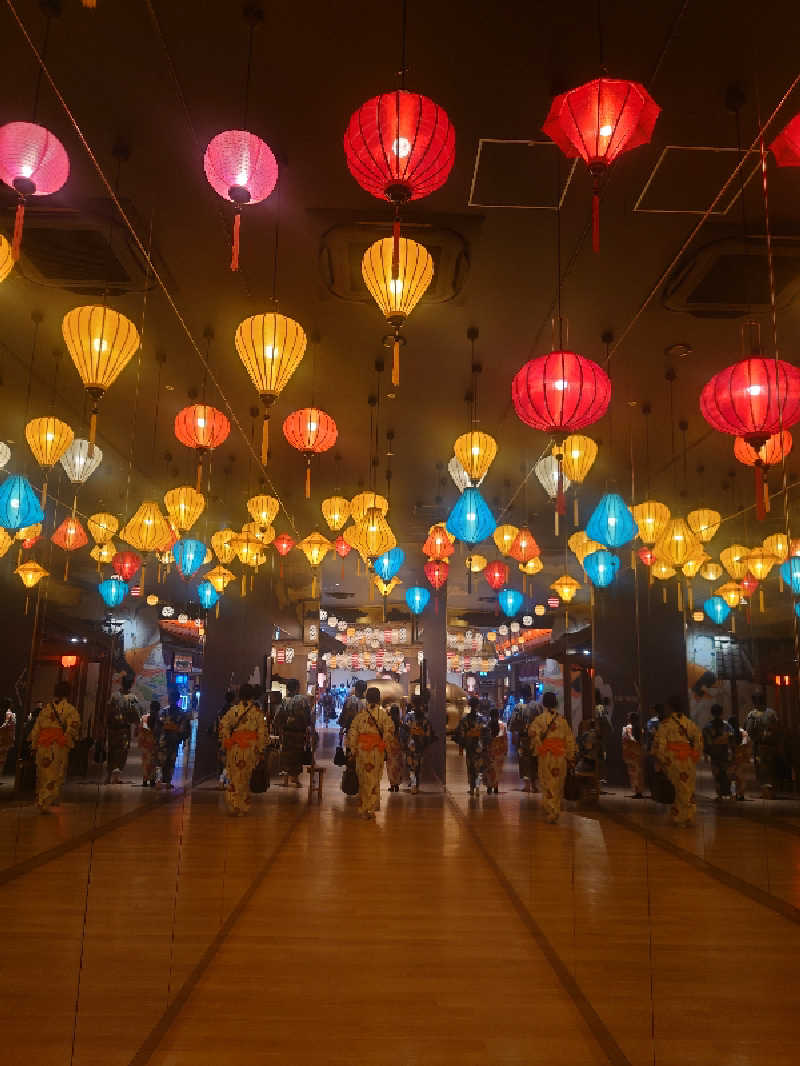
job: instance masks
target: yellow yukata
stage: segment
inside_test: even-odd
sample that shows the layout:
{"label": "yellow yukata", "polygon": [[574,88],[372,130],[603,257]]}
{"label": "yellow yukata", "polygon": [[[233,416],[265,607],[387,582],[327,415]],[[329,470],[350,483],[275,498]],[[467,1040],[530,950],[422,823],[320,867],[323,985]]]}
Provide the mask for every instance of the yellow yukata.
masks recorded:
{"label": "yellow yukata", "polygon": [[703,736],[697,725],[684,715],[670,715],[658,727],[653,742],[652,753],[675,788],[675,800],[671,808],[672,821],[677,825],[689,826],[695,824],[696,812],[695,793],[696,765],[703,752]]}
{"label": "yellow yukata", "polygon": [[138,727],[138,741],[142,762],[142,779],[150,782],[154,777],[157,763],[156,758],[156,744],[155,737],[151,729],[143,724]]}
{"label": "yellow yukata", "polygon": [[229,811],[234,814],[246,814],[250,804],[250,778],[266,746],[266,726],[264,716],[260,708],[251,701],[235,703],[220,720],[219,734],[222,745],[226,753],[226,765],[230,783],[225,795]]}
{"label": "yellow yukata", "polygon": [[547,708],[534,718],[528,729],[528,735],[533,753],[538,759],[538,776],[543,798],[543,806],[546,818],[550,822],[556,822],[560,814],[568,761],[574,761],[576,753],[576,744],[574,735],[570,726],[561,714]]}
{"label": "yellow yukata", "polygon": [[394,725],[390,716],[381,706],[359,709],[354,718],[348,734],[348,748],[356,753],[356,771],[358,776],[360,805],[359,812],[363,815],[370,815],[380,807],[380,783],[382,778],[386,747],[386,743],[394,739]]}
{"label": "yellow yukata", "polygon": [[61,789],[66,775],[69,751],[75,744],[80,734],[80,720],[77,710],[64,699],[47,703],[40,712],[31,731],[30,742],[36,756],[36,804],[43,811],[59,802]]}

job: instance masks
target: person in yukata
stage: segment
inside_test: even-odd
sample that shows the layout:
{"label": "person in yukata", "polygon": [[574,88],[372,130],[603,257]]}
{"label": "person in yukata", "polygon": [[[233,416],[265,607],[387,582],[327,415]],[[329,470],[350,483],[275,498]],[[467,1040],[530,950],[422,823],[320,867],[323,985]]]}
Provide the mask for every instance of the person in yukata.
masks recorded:
{"label": "person in yukata", "polygon": [[767,706],[764,693],[756,690],[752,697],[753,708],[745,718],[745,728],[751,740],[757,781],[761,786],[763,798],[771,798],[778,783],[780,757],[780,722],[774,709]]}
{"label": "person in yukata", "polygon": [[723,707],[715,703],[710,709],[711,719],[702,731],[704,748],[704,753],[709,760],[716,788],[716,799],[730,798],[730,779],[729,772],[732,759],[732,731],[723,716]]}
{"label": "person in yukata", "polygon": [[427,710],[423,695],[413,695],[412,700],[412,711],[405,717],[404,730],[406,745],[406,759],[410,782],[410,788],[413,794],[418,793],[421,775],[421,766],[424,753],[433,740],[433,733],[427,714]]}
{"label": "person in yukata", "polygon": [[537,791],[536,785],[537,773],[536,761],[530,746],[529,733],[529,727],[535,716],[540,712],[540,708],[532,702],[532,692],[530,686],[526,684],[519,687],[518,700],[511,717],[508,727],[518,754],[519,775],[525,792]]}
{"label": "person in yukata", "polygon": [[248,811],[251,802],[250,791],[251,776],[266,747],[267,739],[265,718],[262,710],[256,701],[259,688],[245,683],[239,689],[239,701],[231,706],[222,717],[219,726],[220,741],[226,753],[226,761],[229,783],[224,795],[231,815],[243,815]]}
{"label": "person in yukata", "polygon": [[394,735],[386,740],[386,757],[387,775],[389,782],[389,791],[398,792],[405,773],[406,763],[406,756],[402,741],[402,725],[399,706],[392,705],[389,712],[394,728]]}
{"label": "person in yukata", "polygon": [[189,721],[187,715],[180,706],[178,689],[171,689],[169,693],[169,704],[161,719],[161,729],[159,739],[159,759],[161,770],[160,788],[173,788],[172,781],[179,747],[187,739],[189,731]]}
{"label": "person in yukata", "polygon": [[500,721],[498,709],[493,706],[489,712],[489,718],[487,728],[486,755],[484,769],[485,782],[489,793],[499,793],[499,784],[508,751],[508,738],[505,723]]}
{"label": "person in yukata", "polygon": [[675,789],[675,799],[671,809],[671,819],[676,826],[693,826],[696,818],[695,785],[696,777],[696,765],[703,753],[703,738],[698,726],[684,713],[680,697],[671,697],[667,705],[666,715],[656,731],[653,743],[653,755],[657,763],[665,772]]}
{"label": "person in yukata", "polygon": [[465,751],[468,780],[469,795],[479,795],[479,777],[483,768],[483,740],[484,723],[479,714],[480,700],[474,696],[469,699],[468,709],[452,733],[452,737]]}
{"label": "person in yukata", "polygon": [[120,784],[122,780],[122,772],[126,766],[131,740],[131,726],[138,726],[141,716],[138,707],[138,701],[131,691],[134,680],[133,675],[127,675],[122,678],[120,691],[112,695],[109,706],[106,728],[107,754],[107,764],[106,783]]}
{"label": "person in yukata", "polygon": [[77,709],[66,699],[70,692],[70,684],[64,680],[55,685],[54,698],[43,706],[30,732],[30,743],[36,757],[36,805],[41,813],[48,813],[51,807],[59,804],[61,791],[66,774],[69,750],[75,745],[80,733],[80,720]]}
{"label": "person in yukata", "polygon": [[348,732],[348,749],[355,753],[360,803],[359,814],[367,820],[374,819],[374,812],[380,808],[380,787],[385,757],[386,743],[394,736],[394,727],[390,716],[380,705],[381,695],[377,688],[371,687],[366,690],[366,706],[356,713]]}
{"label": "person in yukata", "polygon": [[137,736],[142,762],[142,787],[154,787],[157,767],[157,743],[153,725],[160,720],[161,707],[159,700],[151,700],[148,714],[143,716],[137,732]]}
{"label": "person in yukata", "polygon": [[310,743],[311,717],[308,699],[299,693],[299,680],[290,678],[286,684],[287,696],[282,702],[273,722],[273,728],[280,738],[280,757],[281,785],[287,788],[290,781],[297,788],[301,787],[299,777],[303,767],[303,758],[307,743]]}
{"label": "person in yukata", "polygon": [[538,760],[540,786],[543,794],[543,804],[546,820],[551,823],[557,822],[560,814],[568,762],[574,762],[576,755],[576,744],[573,732],[566,720],[557,710],[558,702],[555,693],[547,692],[542,697],[543,712],[529,725],[529,737],[533,751]]}
{"label": "person in yukata", "polygon": [[731,729],[731,740],[732,756],[730,774],[737,801],[744,801],[746,789],[752,788],[753,776],[753,764],[752,745],[747,731],[740,727],[736,714],[729,716],[728,723]]}
{"label": "person in yukata", "polygon": [[635,793],[632,798],[643,799],[644,767],[644,753],[642,743],[642,731],[638,711],[631,711],[628,716],[628,721],[622,730],[622,755],[628,774],[631,787]]}

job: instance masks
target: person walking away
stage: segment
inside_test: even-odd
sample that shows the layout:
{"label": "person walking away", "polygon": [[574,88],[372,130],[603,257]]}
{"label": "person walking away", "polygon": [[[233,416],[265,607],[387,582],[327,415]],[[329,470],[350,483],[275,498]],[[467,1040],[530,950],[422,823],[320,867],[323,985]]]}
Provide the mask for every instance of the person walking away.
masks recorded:
{"label": "person walking away", "polygon": [[248,812],[251,803],[250,782],[253,772],[266,747],[267,738],[264,714],[256,700],[258,690],[255,685],[243,684],[240,688],[238,702],[231,705],[220,720],[219,736],[222,747],[226,754],[226,765],[229,782],[225,795],[229,813],[233,815],[242,815]]}
{"label": "person walking away", "polygon": [[142,760],[142,787],[155,786],[155,773],[157,765],[157,742],[153,724],[159,721],[161,712],[160,700],[151,700],[148,714],[143,715],[137,731],[137,738]]}
{"label": "person walking away", "polygon": [[298,788],[302,787],[299,778],[303,765],[303,757],[310,732],[310,712],[307,699],[299,693],[299,680],[290,678],[286,683],[287,697],[283,700],[275,717],[274,728],[280,738],[281,750],[280,755],[281,785],[287,788],[290,781]]}
{"label": "person walking away", "polygon": [[644,761],[645,773],[645,783],[652,793],[655,770],[655,761],[652,751],[653,744],[656,732],[666,713],[664,704],[658,703],[653,706],[653,712],[646,722],[644,738],[645,757]]}
{"label": "person walking away", "polygon": [[753,707],[745,719],[745,728],[752,743],[757,783],[761,786],[763,798],[771,798],[774,794],[778,773],[780,741],[780,728],[777,713],[771,708],[767,707],[763,691],[755,691],[752,698]]}
{"label": "person walking away", "polygon": [[61,791],[66,774],[69,750],[74,747],[80,732],[80,720],[77,710],[67,700],[70,690],[69,682],[61,681],[54,686],[54,698],[43,706],[30,732],[30,742],[36,758],[36,805],[41,813],[48,813],[51,807],[59,804]]}
{"label": "person walking away", "polygon": [[371,687],[366,690],[366,706],[358,711],[353,720],[348,735],[348,748],[355,753],[356,769],[359,785],[360,815],[366,819],[374,819],[374,812],[380,808],[380,786],[387,742],[394,736],[394,728],[391,717],[380,705],[380,692],[377,688]]}
{"label": "person walking away", "polygon": [[499,794],[499,783],[503,770],[508,751],[508,737],[505,723],[500,722],[498,708],[492,707],[489,712],[487,753],[485,764],[485,782],[489,793]]}
{"label": "person walking away", "polygon": [[529,726],[538,712],[532,703],[532,692],[530,686],[526,684],[519,687],[518,700],[511,717],[509,727],[514,745],[517,751],[520,778],[523,783],[523,791],[527,792],[536,791],[537,767],[530,743],[529,736]]}
{"label": "person walking away", "polygon": [[109,706],[106,730],[107,764],[106,783],[122,784],[122,772],[126,766],[131,740],[131,725],[139,726],[140,714],[137,700],[131,691],[134,680],[133,675],[127,675],[122,678],[120,691],[112,695]]}
{"label": "person walking away", "polygon": [[159,759],[161,771],[161,780],[158,787],[165,789],[173,787],[172,782],[179,747],[188,736],[189,724],[188,718],[180,706],[178,692],[175,688],[169,692],[169,704],[161,719],[161,729],[158,742],[159,748]]}
{"label": "person walking away", "polygon": [[622,755],[628,774],[631,787],[634,793],[632,798],[643,799],[643,786],[644,768],[643,764],[644,754],[642,743],[642,731],[638,712],[632,710],[628,716],[628,720],[622,731]]}
{"label": "person walking away", "polygon": [[469,795],[478,795],[479,791],[478,781],[482,768],[482,740],[483,723],[478,713],[479,701],[477,697],[473,696],[468,700],[468,709],[451,735],[465,751],[469,791]]}
{"label": "person walking away", "polygon": [[574,735],[568,721],[557,711],[558,701],[554,692],[546,692],[542,700],[543,712],[534,718],[529,727],[529,735],[533,752],[538,759],[539,779],[543,795],[543,804],[546,820],[551,823],[557,822],[560,815],[568,763],[574,762],[577,748]]}
{"label": "person walking away", "polygon": [[5,773],[5,766],[11,750],[14,746],[16,727],[16,719],[9,700],[4,700],[0,709],[0,715],[2,719],[0,723],[0,774]]}
{"label": "person walking away", "polygon": [[752,744],[746,730],[740,727],[737,716],[732,714],[728,720],[728,724],[731,730],[731,761],[730,774],[737,801],[744,801],[746,790],[752,787],[753,775],[753,763]]}
{"label": "person walking away", "polygon": [[411,793],[418,794],[421,776],[421,766],[424,752],[433,740],[433,733],[427,714],[426,706],[422,695],[413,695],[412,700],[412,711],[406,718],[405,724],[406,742],[406,759],[409,775]]}
{"label": "person walking away", "polygon": [[695,785],[696,765],[702,754],[703,746],[702,734],[696,724],[683,713],[680,697],[672,697],[668,702],[665,717],[657,729],[653,743],[653,754],[657,765],[661,767],[669,778],[675,789],[675,799],[671,809],[671,819],[676,826],[693,826],[696,818]]}
{"label": "person walking away", "polygon": [[393,736],[386,739],[386,755],[387,775],[389,782],[389,791],[398,792],[404,775],[405,765],[405,753],[402,743],[402,729],[399,706],[393,704],[389,712],[393,727]]}
{"label": "person walking away", "polygon": [[722,705],[714,704],[710,709],[711,719],[702,731],[705,757],[709,760],[716,789],[716,799],[730,798],[730,785],[729,770],[732,752],[732,732],[729,725],[724,719]]}
{"label": "person walking away", "polygon": [[367,705],[364,698],[367,687],[366,682],[360,679],[355,681],[353,689],[344,702],[339,720],[340,730],[340,744],[344,743],[356,714]]}

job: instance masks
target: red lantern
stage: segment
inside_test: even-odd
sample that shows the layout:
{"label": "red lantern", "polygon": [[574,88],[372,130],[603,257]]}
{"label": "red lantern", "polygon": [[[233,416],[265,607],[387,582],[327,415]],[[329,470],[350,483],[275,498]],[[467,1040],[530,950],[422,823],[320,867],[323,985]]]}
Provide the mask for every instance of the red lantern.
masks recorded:
{"label": "red lantern", "polygon": [[794,117],[774,140],[770,146],[778,166],[800,166],[800,114]]}
{"label": "red lantern", "polygon": [[[285,557],[292,549],[296,542],[288,533],[280,533],[274,538],[273,545],[281,557]],[[279,573],[283,578],[283,563],[281,562]]]}
{"label": "red lantern", "polygon": [[319,408],[312,407],[298,410],[289,415],[283,423],[283,432],[289,444],[306,456],[307,464],[305,487],[305,498],[310,499],[310,469],[311,455],[329,450],[336,443],[338,432],[334,419]]}
{"label": "red lantern", "polygon": [[183,409],[176,415],[174,423],[174,433],[179,442],[197,451],[198,455],[197,478],[197,490],[201,488],[202,464],[203,456],[223,443],[228,437],[230,430],[230,422],[222,412],[212,406],[204,404],[196,404]]}
{"label": "red lantern", "polygon": [[431,560],[424,565],[424,572],[427,579],[434,589],[438,590],[444,585],[448,578],[449,568],[449,564],[443,561]]}
{"label": "red lantern", "polygon": [[757,589],[759,585],[758,581],[749,571],[741,581],[740,585],[743,591],[748,598],[751,598],[753,594]]}
{"label": "red lantern", "polygon": [[547,600],[547,606],[551,609],[556,609],[560,606],[560,601],[559,597],[555,596],[550,596]]}
{"label": "red lantern", "polygon": [[337,554],[342,560],[342,578],[344,578],[344,560],[351,550],[351,546],[345,539],[341,532],[337,537],[334,543],[334,548]]}
{"label": "red lantern", "polygon": [[529,361],[518,371],[512,382],[512,398],[518,417],[530,427],[561,436],[577,431],[595,422],[605,414],[611,398],[611,380],[598,364],[572,351],[554,351]]}
{"label": "red lantern", "polygon": [[112,566],[114,570],[125,582],[129,582],[139,569],[142,561],[140,556],[135,551],[124,551],[122,552],[117,552],[112,559]]}
{"label": "red lantern", "polygon": [[495,560],[487,565],[484,570],[484,575],[487,582],[494,591],[498,591],[508,583],[509,573],[509,567],[500,560]]}
{"label": "red lantern", "polygon": [[637,555],[644,565],[651,566],[655,560],[655,553],[653,549],[647,546],[644,546],[637,551]]}
{"label": "red lantern", "polygon": [[509,555],[520,563],[525,564],[537,557],[541,554],[541,550],[528,527],[522,527],[519,531],[509,550]]}
{"label": "red lantern", "polygon": [[51,541],[69,553],[84,546],[89,542],[80,520],[70,516],[64,519],[51,536]]}
{"label": "red lantern", "polygon": [[581,157],[587,165],[593,180],[593,248],[599,251],[599,191],[607,169],[620,154],[650,141],[655,123],[661,110],[641,84],[621,79],[599,78],[560,95],[554,99],[542,129],[558,146],[567,158]]}
{"label": "red lantern", "polygon": [[69,159],[61,142],[47,129],[34,123],[20,122],[10,122],[0,127],[0,180],[17,192],[18,200],[12,244],[12,254],[15,261],[19,258],[22,236],[26,197],[53,194],[64,185],[69,175]]}
{"label": "red lantern", "polygon": [[78,659],[77,655],[71,654],[66,654],[61,656],[61,666],[66,669],[74,667],[77,663]]}

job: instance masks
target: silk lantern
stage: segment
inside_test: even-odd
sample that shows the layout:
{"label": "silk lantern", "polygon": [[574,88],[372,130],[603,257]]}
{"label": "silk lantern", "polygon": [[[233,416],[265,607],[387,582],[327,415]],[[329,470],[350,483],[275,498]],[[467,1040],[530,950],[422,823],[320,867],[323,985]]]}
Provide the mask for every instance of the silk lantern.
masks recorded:
{"label": "silk lantern", "polygon": [[272,543],[275,537],[275,530],[273,526],[264,526],[260,522],[254,521],[243,525],[241,529],[241,537],[247,537],[254,538],[259,541],[262,545],[267,546]]}
{"label": "silk lantern", "polygon": [[716,594],[722,597],[727,606],[732,609],[738,606],[742,599],[742,590],[739,584],[732,582],[728,582],[717,588]]}
{"label": "silk lantern", "polygon": [[443,561],[450,557],[455,551],[452,540],[446,527],[440,524],[431,527],[427,538],[423,544],[422,551],[429,559]]}
{"label": "silk lantern", "polygon": [[485,556],[476,553],[472,553],[467,556],[465,563],[466,567],[470,574],[476,574],[484,571],[488,563],[488,561]]}
{"label": "silk lantern", "polygon": [[18,199],[11,250],[14,262],[19,258],[22,239],[26,198],[51,195],[62,188],[69,176],[69,160],[65,149],[57,137],[44,127],[29,122],[11,122],[0,127],[0,179],[17,193]]}
{"label": "silk lantern", "polygon": [[235,546],[238,535],[233,529],[225,529],[214,532],[211,538],[211,545],[215,555],[221,564],[226,565],[234,559],[236,555],[236,548]]}
{"label": "silk lantern", "polygon": [[482,481],[495,458],[497,453],[497,445],[495,439],[490,435],[475,429],[471,430],[458,437],[454,443],[454,450],[455,456],[472,482],[477,485]]}
{"label": "silk lantern", "polygon": [[249,513],[253,521],[264,527],[271,526],[279,511],[280,507],[280,503],[278,499],[272,496],[265,494],[259,494],[248,499],[246,506]]}
{"label": "silk lantern", "polygon": [[230,431],[230,423],[225,414],[214,407],[203,403],[186,407],[179,411],[174,420],[174,434],[178,441],[197,453],[197,464],[196,487],[199,492],[201,487],[203,463],[205,455],[221,445],[228,438]]}
{"label": "silk lantern", "polygon": [[[554,444],[553,455],[560,453],[561,457],[563,473],[566,478],[576,485],[582,484],[595,462],[598,451],[598,447],[594,440],[587,436],[578,434],[572,434],[564,440],[563,445]],[[579,523],[579,507],[577,490],[573,500],[573,522],[576,527]]]}
{"label": "silk lantern", "polygon": [[663,503],[653,500],[648,500],[632,507],[631,511],[638,528],[638,535],[644,544],[651,545],[657,541],[671,517],[670,509]]}
{"label": "silk lantern", "polygon": [[516,538],[519,531],[518,527],[511,524],[504,524],[497,527],[493,535],[493,539],[498,550],[501,554],[506,556],[510,554],[510,550]]}
{"label": "silk lantern", "polygon": [[311,456],[329,450],[336,442],[338,433],[335,421],[327,413],[316,407],[311,407],[298,410],[288,415],[283,424],[283,432],[286,439],[291,446],[306,456],[305,498],[309,500],[311,492]]}
{"label": "silk lantern", "polygon": [[[462,492],[472,484],[472,480],[457,457],[454,454],[449,461],[447,469],[451,477],[459,492]],[[475,484],[479,486],[481,482],[479,479]]]}
{"label": "silk lantern", "polygon": [[179,540],[173,545],[172,552],[175,562],[184,577],[189,579],[203,563],[206,552],[206,546],[200,541],[190,538],[184,538]]}
{"label": "silk lantern", "polygon": [[800,595],[800,557],[793,556],[782,563],[780,569],[781,576],[784,582],[790,585],[791,589],[793,595]]}
{"label": "silk lantern", "polygon": [[222,565],[218,565],[206,573],[205,579],[210,582],[218,594],[222,594],[229,583],[236,577],[232,572]]}
{"label": "silk lantern", "polygon": [[110,563],[112,559],[117,552],[113,539],[103,544],[96,544],[89,553],[91,558],[97,562],[98,566],[98,573],[100,570],[100,566]]}
{"label": "silk lantern", "polygon": [[663,581],[667,581],[676,575],[677,571],[675,567],[670,564],[666,559],[660,559],[654,552],[654,559],[650,569],[652,576],[657,579]]}
{"label": "silk lantern", "polygon": [[568,434],[592,424],[605,414],[611,398],[611,380],[598,364],[572,351],[554,351],[529,361],[518,371],[512,382],[512,400],[517,414],[521,421],[532,428],[558,435]]}
{"label": "silk lantern", "polygon": [[787,166],[791,167],[800,166],[800,114],[794,116],[773,141],[769,147],[773,154],[778,166]]}
{"label": "silk lantern", "polygon": [[319,593],[317,572],[325,557],[332,547],[331,542],[321,534],[315,531],[299,542],[297,546],[304,554],[312,570],[312,599],[316,598]]}
{"label": "silk lantern", "polygon": [[449,571],[449,564],[443,561],[431,560],[423,565],[424,572],[427,579],[434,589],[438,590],[444,585],[447,580]]}
{"label": "silk lantern", "polygon": [[763,540],[762,545],[763,549],[771,555],[775,556],[778,562],[782,562],[789,556],[789,542],[785,533],[778,533],[768,537]]}
{"label": "silk lantern", "polygon": [[601,549],[587,555],[584,559],[583,565],[589,578],[594,586],[604,588],[610,585],[615,578],[620,565],[618,557],[606,549]]}
{"label": "silk lantern", "polygon": [[0,440],[0,470],[4,469],[10,460],[11,455],[11,451],[6,442]]}
{"label": "silk lantern", "polygon": [[[273,541],[273,545],[282,559],[291,551],[296,541],[288,534],[284,532],[277,535]],[[281,562],[280,569],[280,576],[283,577],[283,562]]]}
{"label": "silk lantern", "polygon": [[508,583],[509,567],[498,559],[489,563],[484,570],[484,577],[491,588],[496,592]]}
{"label": "silk lantern", "polygon": [[123,551],[115,554],[111,561],[113,568],[118,576],[128,584],[140,568],[142,563],[142,559],[136,552],[128,551]]}
{"label": "silk lantern", "polygon": [[743,560],[749,571],[758,581],[764,581],[769,574],[774,566],[779,562],[778,558],[762,548],[753,550],[745,556]]}
{"label": "silk lantern", "polygon": [[337,532],[345,525],[350,515],[350,504],[348,500],[341,496],[332,496],[322,501],[321,508],[322,513],[327,525],[332,531]]}
{"label": "silk lantern", "polygon": [[542,571],[543,569],[543,564],[541,558],[537,556],[537,557],[528,560],[527,562],[518,564],[518,570],[527,576],[533,576]]}
{"label": "silk lantern", "polygon": [[707,562],[702,565],[699,572],[701,577],[705,580],[712,582],[716,581],[723,575],[723,568],[720,564],[713,562]]}
{"label": "silk lantern", "polygon": [[389,503],[387,499],[375,491],[364,491],[353,497],[350,502],[350,516],[355,523],[363,521],[369,511],[374,510],[378,510],[381,514],[385,516],[389,509]]}
{"label": "silk lantern", "polygon": [[719,529],[721,522],[721,516],[718,511],[708,508],[702,508],[690,512],[687,516],[687,523],[692,531],[702,543],[707,543],[715,536]]}
{"label": "silk lantern", "polygon": [[620,495],[612,493],[605,493],[593,512],[587,524],[586,532],[589,537],[611,548],[618,548],[632,540],[638,533],[638,525]]}
{"label": "silk lantern", "polygon": [[211,609],[216,605],[219,599],[219,594],[213,584],[209,580],[205,580],[197,585],[197,589],[198,597],[202,606],[206,609]]}
{"label": "silk lantern", "polygon": [[109,513],[103,512],[99,512],[90,516],[87,522],[88,529],[96,544],[100,545],[109,542],[117,532],[119,528],[119,523],[115,516]]}
{"label": "silk lantern", "polygon": [[15,262],[11,245],[4,236],[0,235],[0,285],[8,277],[12,270]]}
{"label": "silk lantern", "polygon": [[143,501],[120,532],[121,539],[141,553],[164,549],[159,546],[172,538],[172,530],[168,521],[162,513],[157,501],[147,500]]}
{"label": "silk lantern", "polygon": [[509,555],[521,564],[526,564],[535,558],[539,557],[541,550],[532,533],[527,527],[523,526],[518,531],[514,541],[510,548]]}
{"label": "silk lantern", "polygon": [[114,608],[120,605],[129,591],[128,585],[120,576],[114,575],[101,582],[98,587],[98,591],[107,607]]}
{"label": "silk lantern", "polygon": [[743,559],[749,554],[749,550],[746,546],[739,544],[734,544],[720,552],[720,561],[732,579],[738,581],[742,579],[747,571],[747,566]]}
{"label": "silk lantern", "polygon": [[564,495],[570,484],[569,480],[564,474],[562,466],[563,451],[559,448],[552,454],[542,456],[535,464],[534,471],[540,483],[550,499],[556,500],[555,519],[555,535],[559,536],[559,516],[565,514],[565,499]]}
{"label": "silk lantern", "polygon": [[672,566],[678,568],[682,567],[685,562],[702,552],[701,542],[692,531],[683,517],[673,517],[666,525],[654,548],[657,557],[667,562]]}
{"label": "silk lantern", "polygon": [[770,510],[770,501],[765,468],[780,463],[790,453],[792,446],[792,437],[790,431],[786,430],[772,435],[758,448],[754,447],[742,437],[737,437],[734,443],[734,454],[736,459],[743,464],[755,468],[756,480],[756,492],[762,492],[756,499],[758,518]]}
{"label": "silk lantern", "polygon": [[41,505],[44,509],[47,496],[47,484],[49,472],[62,456],[74,439],[74,432],[68,424],[52,416],[46,416],[30,420],[25,427],[25,436],[33,455],[43,472],[43,481],[41,493]]}
{"label": "silk lantern", "polygon": [[656,558],[654,550],[646,545],[637,550],[637,555],[644,565],[650,567],[654,562]]}
{"label": "silk lantern", "polygon": [[428,589],[419,586],[415,586],[406,590],[405,597],[406,603],[408,607],[414,615],[419,615],[426,607],[430,599],[430,593]]}
{"label": "silk lantern", "polygon": [[0,558],[4,557],[14,542],[14,540],[4,529],[0,529]]}
{"label": "silk lantern", "polygon": [[228,130],[218,134],[209,142],[204,155],[204,169],[208,182],[219,196],[234,204],[234,218],[231,261],[230,267],[233,272],[239,269],[239,239],[242,207],[258,203],[269,197],[275,187],[278,177],[278,165],[272,150],[261,138],[246,130]]}
{"label": "silk lantern", "polygon": [[379,575],[375,574],[372,579],[374,585],[378,591],[379,595],[385,599],[389,596],[396,586],[401,583],[400,579],[393,577],[385,582]]}
{"label": "silk lantern", "polygon": [[8,530],[18,530],[43,521],[44,513],[39,500],[27,479],[19,475],[10,475],[0,487],[0,526]]}
{"label": "silk lantern", "polygon": [[704,603],[703,608],[706,614],[715,624],[720,625],[724,623],[730,613],[730,609],[722,597],[716,595],[707,599]]}
{"label": "silk lantern", "polygon": [[30,560],[17,566],[14,571],[19,577],[26,589],[30,589],[36,586],[41,579],[49,575],[49,572],[34,560]]}
{"label": "silk lantern", "polygon": [[496,527],[494,517],[478,489],[470,487],[462,493],[447,519],[446,530],[464,543],[475,544],[492,535]]}
{"label": "silk lantern", "polygon": [[395,547],[376,558],[374,565],[375,571],[382,580],[388,582],[397,574],[405,559],[405,553],[401,548]]}
{"label": "silk lantern", "polygon": [[86,546],[88,542],[88,537],[79,519],[73,516],[67,516],[60,524],[51,536],[51,541],[68,553]]}
{"label": "silk lantern", "polygon": [[[76,484],[84,484],[93,473],[97,470],[101,463],[103,454],[101,449],[97,446],[92,449],[89,441],[81,438],[74,438],[60,458],[60,462],[71,483]],[[89,450],[93,450],[93,455],[89,455]]]}
{"label": "silk lantern", "polygon": [[550,588],[554,590],[561,600],[567,603],[571,602],[581,587],[580,583],[578,582],[568,574],[564,574],[551,583]]}
{"label": "silk lantern", "polygon": [[502,611],[509,618],[514,617],[522,607],[524,600],[523,594],[517,589],[507,587],[500,590],[498,594],[498,601]]}
{"label": "silk lantern", "polygon": [[205,498],[202,493],[190,486],[185,485],[169,490],[164,496],[164,503],[168,515],[179,531],[189,531],[205,510]]}

